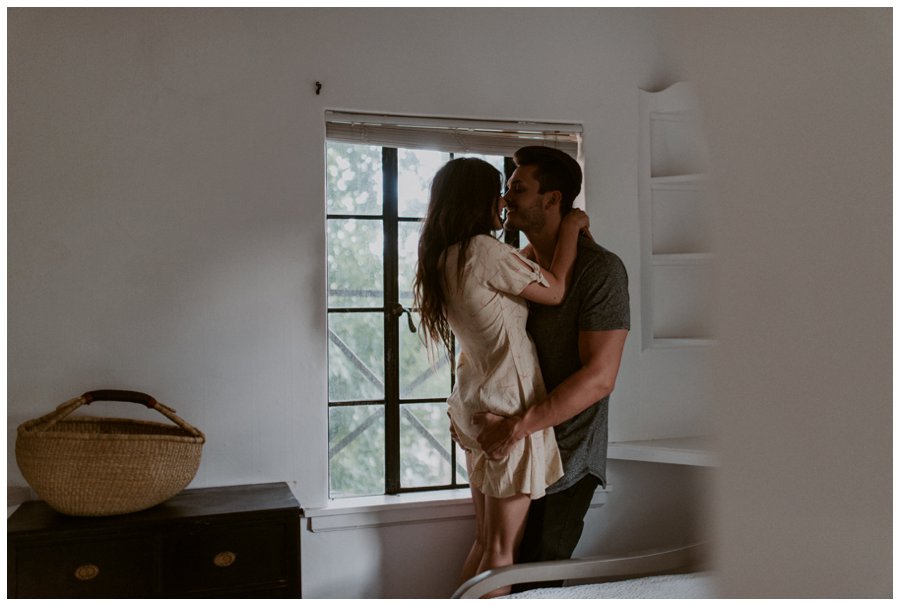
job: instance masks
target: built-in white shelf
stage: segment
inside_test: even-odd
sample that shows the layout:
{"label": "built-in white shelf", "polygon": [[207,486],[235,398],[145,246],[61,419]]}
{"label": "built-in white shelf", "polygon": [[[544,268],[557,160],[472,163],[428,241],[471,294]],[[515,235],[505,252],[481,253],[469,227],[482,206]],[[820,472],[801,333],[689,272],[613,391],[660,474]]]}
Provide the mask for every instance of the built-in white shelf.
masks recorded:
{"label": "built-in white shelf", "polygon": [[708,467],[716,467],[717,461],[714,446],[714,439],[709,436],[694,436],[688,437],[633,441],[611,442],[608,447],[608,455],[609,459]]}
{"label": "built-in white shelf", "polygon": [[704,346],[713,343],[712,304],[714,251],[712,211],[715,203],[710,199],[707,151],[702,132],[698,101],[692,86],[687,83],[679,83],[659,92],[642,91],[640,97],[641,135],[639,150],[639,196],[642,238],[641,273],[641,328],[643,349],[669,349]]}

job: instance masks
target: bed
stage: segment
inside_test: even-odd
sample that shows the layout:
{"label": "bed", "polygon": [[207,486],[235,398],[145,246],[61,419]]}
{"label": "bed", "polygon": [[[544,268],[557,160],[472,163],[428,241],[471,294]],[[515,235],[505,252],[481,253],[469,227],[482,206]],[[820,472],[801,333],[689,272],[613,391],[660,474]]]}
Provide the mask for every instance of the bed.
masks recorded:
{"label": "bed", "polygon": [[509,585],[547,581],[565,581],[564,586],[538,588],[503,596],[507,599],[548,599],[649,598],[660,599],[671,598],[682,599],[715,598],[714,574],[703,569],[707,561],[708,545],[696,544],[684,547],[624,556],[604,556],[549,562],[519,564],[484,572],[461,585],[452,598],[478,598],[495,589]]}

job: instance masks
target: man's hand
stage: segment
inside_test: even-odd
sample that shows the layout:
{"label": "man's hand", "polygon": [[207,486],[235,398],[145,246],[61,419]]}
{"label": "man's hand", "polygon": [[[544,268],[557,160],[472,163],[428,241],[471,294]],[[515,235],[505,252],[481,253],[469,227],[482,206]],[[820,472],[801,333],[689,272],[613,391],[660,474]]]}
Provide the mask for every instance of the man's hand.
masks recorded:
{"label": "man's hand", "polygon": [[579,331],[579,354],[584,365],[559,385],[541,402],[528,408],[522,415],[506,417],[487,412],[475,413],[472,418],[473,423],[482,426],[477,441],[490,459],[501,459],[507,455],[516,442],[530,434],[559,424],[573,417],[613,392],[628,329],[618,329],[603,331]]}
{"label": "man's hand", "polygon": [[519,423],[521,419],[517,416],[506,417],[488,412],[473,413],[472,422],[482,428],[478,437],[478,442],[488,458],[498,460],[507,456],[516,442],[525,436],[520,434]]}

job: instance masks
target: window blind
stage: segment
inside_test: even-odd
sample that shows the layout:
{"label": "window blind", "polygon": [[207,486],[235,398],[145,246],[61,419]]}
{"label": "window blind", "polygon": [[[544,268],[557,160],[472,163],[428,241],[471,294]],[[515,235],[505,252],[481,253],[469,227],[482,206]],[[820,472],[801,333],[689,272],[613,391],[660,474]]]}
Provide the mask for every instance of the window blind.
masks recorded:
{"label": "window blind", "polygon": [[522,122],[508,121],[469,120],[369,114],[328,111],[326,115],[326,139],[333,141],[412,149],[435,150],[459,153],[512,156],[518,148],[528,145],[543,145],[559,149],[579,159],[582,127],[576,124]]}

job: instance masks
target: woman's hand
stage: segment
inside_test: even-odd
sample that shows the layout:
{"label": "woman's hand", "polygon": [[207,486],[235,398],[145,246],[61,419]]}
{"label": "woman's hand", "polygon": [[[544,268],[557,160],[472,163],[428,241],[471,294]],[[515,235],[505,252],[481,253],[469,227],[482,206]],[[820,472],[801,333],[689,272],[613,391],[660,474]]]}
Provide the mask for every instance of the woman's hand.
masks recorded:
{"label": "woman's hand", "polygon": [[562,218],[561,228],[566,229],[571,229],[577,231],[584,231],[589,233],[589,229],[590,221],[588,216],[582,209],[573,208],[566,216]]}

